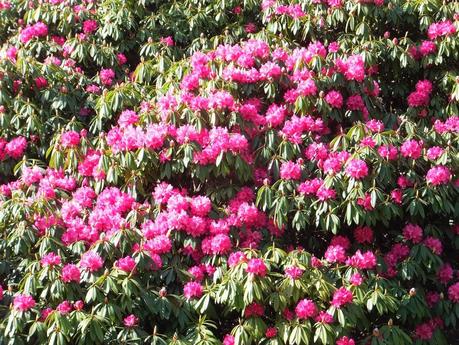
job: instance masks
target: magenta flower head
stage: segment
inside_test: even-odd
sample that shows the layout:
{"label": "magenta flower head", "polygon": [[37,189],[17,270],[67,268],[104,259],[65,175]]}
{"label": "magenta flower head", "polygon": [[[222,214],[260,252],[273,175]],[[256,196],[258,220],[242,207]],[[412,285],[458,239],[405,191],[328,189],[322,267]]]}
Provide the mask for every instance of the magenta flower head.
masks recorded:
{"label": "magenta flower head", "polygon": [[201,284],[197,282],[188,282],[184,287],[184,295],[188,300],[194,298],[199,298],[202,296],[203,292],[203,288]]}
{"label": "magenta flower head", "polygon": [[80,261],[80,267],[87,269],[91,272],[94,272],[99,270],[103,265],[103,259],[94,251],[88,251],[82,255],[82,257]]}
{"label": "magenta flower head", "polygon": [[13,302],[13,306],[15,310],[20,311],[27,311],[34,307],[36,303],[33,297],[29,295],[22,294],[18,294],[14,299]]}
{"label": "magenta flower head", "polygon": [[267,268],[263,260],[264,259],[255,258],[254,259],[250,259],[247,265],[246,271],[253,274],[254,275],[260,276],[262,277],[266,275],[267,269]]}
{"label": "magenta flower head", "polygon": [[317,313],[317,308],[313,301],[309,299],[300,300],[295,309],[296,316],[300,319],[307,319],[312,317],[316,315]]}
{"label": "magenta flower head", "polygon": [[138,317],[137,317],[133,314],[131,314],[124,318],[123,323],[127,328],[131,328],[136,327],[139,321]]}
{"label": "magenta flower head", "polygon": [[353,298],[353,293],[344,287],[342,287],[335,291],[331,304],[335,307],[340,308],[352,302]]}

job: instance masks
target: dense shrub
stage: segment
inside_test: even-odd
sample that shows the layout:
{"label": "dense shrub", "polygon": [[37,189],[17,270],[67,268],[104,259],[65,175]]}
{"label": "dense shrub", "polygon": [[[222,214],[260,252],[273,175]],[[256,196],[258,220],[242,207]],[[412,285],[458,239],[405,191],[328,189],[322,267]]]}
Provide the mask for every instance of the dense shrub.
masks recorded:
{"label": "dense shrub", "polygon": [[294,3],[217,1],[76,3],[65,1],[1,3],[0,21],[10,28],[1,31],[4,55],[0,63],[2,100],[0,155],[4,184],[0,186],[0,316],[0,342],[11,344],[135,344],[452,344],[458,335],[459,307],[458,253],[459,248],[458,61],[459,3],[447,2],[313,0]]}

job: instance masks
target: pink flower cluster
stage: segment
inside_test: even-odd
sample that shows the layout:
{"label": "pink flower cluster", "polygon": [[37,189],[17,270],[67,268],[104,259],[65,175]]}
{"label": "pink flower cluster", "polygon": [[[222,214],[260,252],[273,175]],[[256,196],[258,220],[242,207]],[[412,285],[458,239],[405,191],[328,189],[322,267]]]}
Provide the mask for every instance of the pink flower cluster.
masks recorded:
{"label": "pink flower cluster", "polygon": [[267,268],[263,260],[264,259],[255,258],[248,261],[246,270],[247,272],[257,276],[261,276],[262,277],[266,275],[267,269]]}
{"label": "pink flower cluster", "polygon": [[419,82],[416,85],[416,90],[409,95],[408,98],[408,105],[411,107],[425,107],[429,105],[431,92],[432,92],[432,83],[428,80],[417,81]]}
{"label": "pink flower cluster", "polygon": [[439,22],[431,24],[428,29],[428,35],[429,39],[433,40],[439,38],[439,37],[448,36],[455,34],[457,30],[453,23],[449,20]]}
{"label": "pink flower cluster", "polygon": [[27,141],[24,137],[20,136],[8,141],[0,136],[0,162],[8,157],[10,157],[14,159],[18,159],[22,157],[27,147]]}
{"label": "pink flower cluster", "polygon": [[332,305],[337,308],[340,308],[352,302],[353,300],[353,296],[352,292],[344,287],[340,288],[334,292],[332,301],[331,302]]}
{"label": "pink flower cluster", "polygon": [[363,58],[361,55],[353,55],[348,57],[348,58],[344,60],[338,59],[335,62],[338,71],[344,75],[347,80],[354,80],[360,82],[364,81],[365,75],[365,68]]}
{"label": "pink flower cluster", "polygon": [[300,301],[299,301],[296,307],[295,308],[295,312],[298,318],[301,319],[306,319],[314,317],[317,313],[317,308],[315,304],[312,300],[308,299],[304,299]]}
{"label": "pink flower cluster", "polygon": [[85,34],[89,34],[92,33],[97,30],[98,26],[97,22],[94,20],[85,20],[83,23],[83,31]]}
{"label": "pink flower cluster", "polygon": [[185,284],[184,289],[184,294],[185,298],[189,299],[194,298],[198,298],[202,296],[203,292],[203,287],[197,282],[189,282]]}
{"label": "pink flower cluster", "polygon": [[348,162],[346,166],[346,171],[345,169],[347,175],[356,179],[361,179],[367,176],[368,174],[368,168],[365,162],[365,161],[358,159],[353,159],[349,161]]}
{"label": "pink flower cluster", "polygon": [[32,296],[29,295],[19,294],[14,297],[13,304],[14,309],[18,311],[23,311],[21,312],[27,311],[32,308],[36,305],[36,303]]}
{"label": "pink flower cluster", "polygon": [[433,167],[427,172],[426,179],[428,183],[434,186],[436,186],[449,183],[450,180],[452,175],[448,167],[439,165],[441,166],[437,166]]}
{"label": "pink flower cluster", "polygon": [[115,77],[115,73],[113,69],[101,69],[99,76],[101,83],[106,86],[111,86]]}
{"label": "pink flower cluster", "polygon": [[42,22],[38,22],[34,24],[29,26],[28,26],[21,31],[20,35],[20,39],[22,43],[26,43],[36,37],[43,37],[48,35],[48,26]]}

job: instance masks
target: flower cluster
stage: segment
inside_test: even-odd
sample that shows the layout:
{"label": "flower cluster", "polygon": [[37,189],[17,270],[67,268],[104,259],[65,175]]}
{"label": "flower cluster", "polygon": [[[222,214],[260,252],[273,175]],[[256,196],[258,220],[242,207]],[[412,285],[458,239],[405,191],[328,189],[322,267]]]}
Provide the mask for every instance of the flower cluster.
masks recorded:
{"label": "flower cluster", "polygon": [[[434,2],[419,7],[402,0],[395,5],[382,0],[245,1],[244,8],[233,1],[219,3],[182,0],[179,7],[168,4],[50,0],[34,2],[0,1],[0,57],[0,230],[2,241],[0,248],[0,339],[14,343],[130,343],[293,344],[350,345],[384,341],[389,344],[451,342],[457,327],[459,300],[458,264],[450,254],[459,251],[457,215],[458,174],[459,86],[456,75],[459,16],[453,2]],[[395,28],[402,28],[409,33],[401,38]]]}

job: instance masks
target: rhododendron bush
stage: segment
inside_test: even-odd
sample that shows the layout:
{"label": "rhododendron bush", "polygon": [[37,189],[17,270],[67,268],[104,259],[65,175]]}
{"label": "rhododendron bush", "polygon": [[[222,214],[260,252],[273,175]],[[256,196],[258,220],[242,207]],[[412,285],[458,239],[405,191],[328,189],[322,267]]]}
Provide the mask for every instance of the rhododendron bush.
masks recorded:
{"label": "rhododendron bush", "polygon": [[339,345],[372,344],[453,344],[459,336],[459,157],[458,153],[459,131],[459,4],[454,2],[389,0],[227,1],[49,1],[0,1],[0,103],[0,343],[11,344],[334,344]]}

